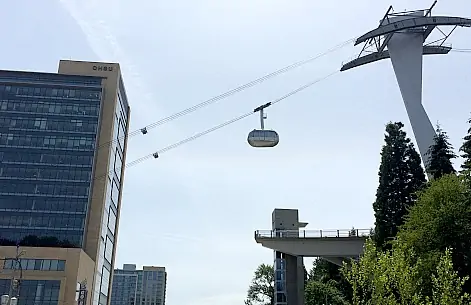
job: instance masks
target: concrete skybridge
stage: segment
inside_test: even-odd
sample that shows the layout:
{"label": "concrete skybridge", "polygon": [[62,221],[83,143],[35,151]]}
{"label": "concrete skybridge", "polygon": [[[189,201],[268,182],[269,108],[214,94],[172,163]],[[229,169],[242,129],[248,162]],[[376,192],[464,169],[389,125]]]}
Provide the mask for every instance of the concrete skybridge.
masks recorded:
{"label": "concrete skybridge", "polygon": [[275,305],[304,305],[304,272],[303,257],[321,257],[335,264],[340,265],[346,260],[359,257],[363,251],[365,241],[369,235],[371,229],[337,230],[304,230],[307,224],[299,221],[298,209],[275,209],[272,214],[272,230],[259,230],[255,231],[255,240],[264,247],[274,251],[275,287]]}

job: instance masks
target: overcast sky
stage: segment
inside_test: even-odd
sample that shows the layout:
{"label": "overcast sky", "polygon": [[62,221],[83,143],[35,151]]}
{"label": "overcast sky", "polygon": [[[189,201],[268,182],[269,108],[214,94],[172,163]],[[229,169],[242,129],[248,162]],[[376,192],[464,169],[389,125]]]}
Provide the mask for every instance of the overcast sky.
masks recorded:
{"label": "overcast sky", "polygon": [[[268,109],[267,128],[275,129],[280,135],[280,144],[274,149],[253,149],[245,142],[248,132],[259,126],[258,117],[252,116],[136,166],[127,169],[119,233],[117,268],[124,263],[165,266],[168,271],[167,305],[241,305],[254,270],[261,263],[271,263],[274,255],[254,242],[253,230],[270,228],[273,208],[297,208],[310,229],[329,229],[368,228],[374,224],[372,206],[378,182],[377,176],[385,124],[389,121],[403,121],[409,136],[413,135],[390,62],[386,60],[338,74]],[[56,71],[59,59],[120,62],[131,108],[131,130],[137,129],[297,61],[305,59],[375,28],[391,3],[397,11],[428,8],[432,0],[390,2],[367,0],[348,1],[276,0],[17,0],[0,0],[0,25],[2,32],[0,55],[0,69]],[[358,53],[361,49],[350,44],[318,60],[179,119],[129,139],[127,162],[131,161],[245,113],[302,85],[339,69],[342,63]],[[470,108],[469,96],[471,63],[471,53],[451,53],[446,56],[430,56],[424,59],[423,100],[432,123],[440,122],[457,149],[466,131]],[[471,2],[464,0],[439,1],[434,14],[471,17]],[[458,28],[448,41],[458,48],[471,48],[470,29]]]}

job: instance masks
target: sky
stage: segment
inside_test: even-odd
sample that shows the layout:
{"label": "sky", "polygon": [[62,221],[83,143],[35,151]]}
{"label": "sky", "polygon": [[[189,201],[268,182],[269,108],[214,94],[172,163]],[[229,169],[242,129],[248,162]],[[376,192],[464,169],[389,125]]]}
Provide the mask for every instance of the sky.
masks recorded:
{"label": "sky", "polygon": [[[168,272],[167,305],[242,305],[254,270],[260,263],[272,263],[273,254],[256,243],[253,236],[256,229],[270,229],[273,208],[299,208],[300,220],[309,222],[307,229],[328,229],[371,228],[374,223],[372,205],[378,183],[378,172],[385,125],[390,121],[402,121],[409,136],[413,135],[390,61],[386,60],[337,74],[267,109],[266,127],[278,131],[280,144],[272,149],[254,149],[246,141],[248,132],[259,127],[258,116],[252,116],[167,152],[160,157],[126,169],[118,242],[116,268],[125,263],[165,266]],[[432,1],[416,0],[412,8],[410,0],[395,0],[390,2],[367,0],[348,1],[274,0],[0,0],[0,26],[3,30],[0,52],[0,69],[56,72],[59,59],[120,62],[131,109],[131,130],[136,130],[292,63],[309,58],[375,28],[391,3],[397,11],[428,8]],[[339,69],[341,64],[359,53],[360,48],[351,43],[317,60],[164,125],[129,139],[127,161],[132,161],[252,110],[303,85]],[[433,124],[439,121],[455,148],[459,147],[468,127],[466,121],[469,117],[469,75],[471,60],[469,52],[424,57],[423,102]],[[471,17],[471,2],[464,0],[439,1],[434,10],[437,15]],[[456,48],[471,48],[469,28],[458,28],[448,40]],[[305,260],[308,268],[313,260]]]}

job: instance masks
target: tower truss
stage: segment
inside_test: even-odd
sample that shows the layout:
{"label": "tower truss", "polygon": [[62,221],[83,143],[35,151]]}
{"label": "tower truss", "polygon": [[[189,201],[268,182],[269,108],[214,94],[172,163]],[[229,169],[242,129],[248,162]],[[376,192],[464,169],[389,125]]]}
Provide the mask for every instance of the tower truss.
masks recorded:
{"label": "tower truss", "polygon": [[[471,19],[447,16],[432,16],[432,10],[438,1],[436,1],[427,9],[395,13],[391,5],[377,27],[356,39],[355,46],[363,43],[363,47],[359,55],[354,59],[346,63],[341,68],[341,72],[384,59],[390,58],[417,144],[424,164],[428,163],[428,151],[434,140],[435,131],[422,104],[422,71],[423,55],[448,54],[453,47],[444,44],[457,27],[471,27]],[[427,39],[435,29],[441,34],[441,38],[428,42]],[[438,27],[452,26],[447,33]]]}

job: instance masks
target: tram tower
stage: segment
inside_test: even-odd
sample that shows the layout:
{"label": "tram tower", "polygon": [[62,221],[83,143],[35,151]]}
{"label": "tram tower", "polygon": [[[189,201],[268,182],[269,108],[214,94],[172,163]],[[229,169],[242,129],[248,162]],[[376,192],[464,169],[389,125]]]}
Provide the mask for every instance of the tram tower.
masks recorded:
{"label": "tram tower", "polygon": [[[429,9],[394,13],[392,5],[390,6],[377,28],[368,32],[356,39],[355,45],[364,44],[363,48],[358,57],[342,66],[341,71],[345,71],[360,66],[384,59],[390,58],[413,131],[424,166],[428,163],[428,151],[434,140],[435,131],[422,104],[422,61],[423,55],[448,54],[453,47],[443,44],[457,27],[471,27],[471,19],[446,16],[432,16],[432,10],[438,1],[435,1]],[[435,28],[443,35],[440,39],[429,42],[425,42]],[[452,26],[451,30],[447,33],[438,28],[440,26]]]}

